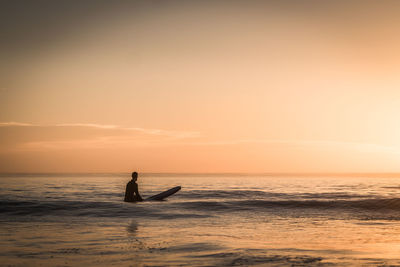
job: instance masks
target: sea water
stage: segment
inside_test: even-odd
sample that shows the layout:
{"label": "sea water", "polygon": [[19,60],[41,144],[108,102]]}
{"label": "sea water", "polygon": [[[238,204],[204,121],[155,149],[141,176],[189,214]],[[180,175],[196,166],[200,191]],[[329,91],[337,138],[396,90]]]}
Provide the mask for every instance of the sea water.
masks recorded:
{"label": "sea water", "polygon": [[258,266],[391,265],[400,264],[400,176],[376,175],[297,175],[195,174],[139,174],[138,185],[143,198],[179,185],[183,189],[164,201],[133,203],[123,203],[125,185],[130,179],[129,174],[16,174],[0,176],[0,265],[5,266],[188,266]]}

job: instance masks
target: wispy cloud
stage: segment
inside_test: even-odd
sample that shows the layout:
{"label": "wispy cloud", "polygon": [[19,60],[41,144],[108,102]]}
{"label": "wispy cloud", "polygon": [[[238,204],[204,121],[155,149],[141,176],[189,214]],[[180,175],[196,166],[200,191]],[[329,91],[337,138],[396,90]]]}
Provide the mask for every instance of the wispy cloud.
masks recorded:
{"label": "wispy cloud", "polygon": [[136,128],[125,128],[123,129],[141,132],[147,134],[153,135],[166,136],[178,138],[194,138],[199,137],[201,136],[200,132],[190,131],[173,131],[158,129],[149,129],[134,127]]}
{"label": "wispy cloud", "polygon": [[355,142],[344,141],[324,140],[305,140],[283,139],[241,139],[237,140],[215,141],[189,143],[193,145],[206,146],[224,146],[246,144],[252,144],[279,145],[286,146],[294,148],[321,149],[340,150],[344,151],[348,150],[364,152],[381,152],[395,154],[400,154],[400,147],[387,146],[378,144]]}
{"label": "wispy cloud", "polygon": [[62,127],[87,127],[91,128],[108,129],[114,129],[123,128],[115,125],[104,125],[100,124],[82,123],[62,123],[64,124],[59,124],[51,125],[49,126]]}
{"label": "wispy cloud", "polygon": [[116,125],[101,124],[87,123],[70,123],[48,124],[39,124],[16,122],[0,122],[0,127],[81,127],[102,129],[117,130],[133,131],[143,133],[149,135],[160,136],[164,136],[177,139],[190,138],[200,137],[201,136],[200,132],[192,131],[174,131],[168,130],[147,128],[135,127],[127,127]]}
{"label": "wispy cloud", "polygon": [[[331,151],[335,150],[340,151],[357,151],[363,153],[386,153],[400,155],[400,147],[394,146],[388,146],[379,144],[331,140],[308,140],[286,139],[260,139],[210,140],[206,141],[202,135],[198,132],[192,131],[176,131],[136,127],[126,127],[117,125],[88,123],[70,123],[48,124],[39,124],[20,122],[0,122],[0,127],[79,127],[92,128],[109,131],[117,130],[128,132],[124,134],[113,132],[104,136],[99,136],[94,138],[78,140],[57,140],[29,141],[24,143],[24,148],[55,148],[66,147],[70,148],[83,147],[97,147],[139,145],[150,145],[171,144],[166,140],[171,140],[176,145],[203,146],[231,146],[244,144],[271,145],[278,145],[281,147],[289,147],[293,149],[322,150]],[[141,133],[149,137],[138,138],[138,136],[130,134],[129,132]],[[158,139],[155,137],[163,137],[169,139]],[[179,141],[177,143],[173,140]]]}
{"label": "wispy cloud", "polygon": [[34,126],[36,125],[28,123],[14,122],[0,122],[0,127],[21,127],[30,126]]}

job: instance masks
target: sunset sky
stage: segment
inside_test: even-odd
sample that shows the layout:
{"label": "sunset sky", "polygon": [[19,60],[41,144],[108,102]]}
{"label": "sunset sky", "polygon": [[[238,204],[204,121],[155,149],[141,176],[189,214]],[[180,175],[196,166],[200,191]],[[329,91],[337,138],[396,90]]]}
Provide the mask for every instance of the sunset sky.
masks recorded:
{"label": "sunset sky", "polygon": [[0,172],[155,172],[400,172],[400,1],[392,1],[161,1],[1,1],[0,13]]}

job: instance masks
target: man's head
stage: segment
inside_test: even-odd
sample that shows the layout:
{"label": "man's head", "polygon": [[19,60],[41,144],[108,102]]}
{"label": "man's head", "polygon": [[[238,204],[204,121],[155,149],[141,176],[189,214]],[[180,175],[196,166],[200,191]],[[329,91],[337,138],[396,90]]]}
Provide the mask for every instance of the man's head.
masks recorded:
{"label": "man's head", "polygon": [[137,172],[132,172],[132,180],[136,181],[137,180],[138,174]]}

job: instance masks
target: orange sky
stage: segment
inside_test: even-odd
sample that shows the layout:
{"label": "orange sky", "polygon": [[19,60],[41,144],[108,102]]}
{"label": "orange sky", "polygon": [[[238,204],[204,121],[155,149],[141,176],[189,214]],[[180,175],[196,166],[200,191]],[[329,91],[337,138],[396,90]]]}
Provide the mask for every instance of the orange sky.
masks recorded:
{"label": "orange sky", "polygon": [[246,1],[158,1],[153,2],[85,1],[78,3],[65,1],[38,6],[30,1],[7,5],[0,17],[2,35],[0,73],[0,172],[104,172],[137,170],[145,172],[400,172],[400,38],[400,3],[393,1]]}

